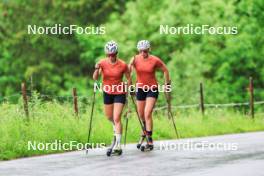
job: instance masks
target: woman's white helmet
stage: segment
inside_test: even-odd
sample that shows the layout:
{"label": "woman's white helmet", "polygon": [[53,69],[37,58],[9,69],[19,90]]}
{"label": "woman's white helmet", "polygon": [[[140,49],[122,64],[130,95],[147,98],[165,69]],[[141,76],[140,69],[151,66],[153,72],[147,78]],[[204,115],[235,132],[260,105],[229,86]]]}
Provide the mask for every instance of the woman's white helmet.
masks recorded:
{"label": "woman's white helmet", "polygon": [[110,41],[108,42],[107,42],[104,49],[106,54],[114,54],[118,52],[118,46],[116,42],[114,41]]}
{"label": "woman's white helmet", "polygon": [[147,40],[142,40],[137,43],[137,48],[139,51],[144,50],[146,50],[150,48],[150,42]]}

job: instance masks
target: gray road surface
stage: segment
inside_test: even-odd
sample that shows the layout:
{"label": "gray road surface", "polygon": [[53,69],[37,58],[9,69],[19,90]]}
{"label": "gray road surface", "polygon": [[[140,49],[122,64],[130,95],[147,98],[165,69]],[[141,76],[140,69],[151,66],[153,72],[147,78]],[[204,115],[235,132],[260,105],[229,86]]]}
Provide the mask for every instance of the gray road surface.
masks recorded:
{"label": "gray road surface", "polygon": [[161,176],[174,175],[192,176],[201,175],[226,176],[230,175],[235,176],[259,176],[264,175],[264,132],[257,132],[255,133],[236,134],[228,135],[207,137],[155,142],[155,150],[151,152],[141,152],[135,148],[135,144],[131,144],[126,147],[122,156],[117,156],[107,157],[103,149],[90,150],[89,154],[86,156],[84,151],[72,152],[61,154],[56,154],[37,157],[27,158],[0,162],[0,176],[41,176],[45,175],[60,176],[82,176],[80,175],[115,176],[135,175],[146,176],[157,175]]}

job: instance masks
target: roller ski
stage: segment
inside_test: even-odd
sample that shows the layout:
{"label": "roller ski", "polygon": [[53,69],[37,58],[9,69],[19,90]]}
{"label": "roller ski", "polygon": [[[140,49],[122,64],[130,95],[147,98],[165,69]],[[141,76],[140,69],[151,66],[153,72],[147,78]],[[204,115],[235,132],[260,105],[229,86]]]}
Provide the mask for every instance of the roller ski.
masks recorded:
{"label": "roller ski", "polygon": [[143,152],[148,151],[152,151],[154,149],[153,140],[151,136],[152,134],[152,132],[147,132],[146,138],[147,142],[147,144],[145,145],[141,145],[140,150]]}
{"label": "roller ski", "polygon": [[115,155],[117,156],[122,155],[122,151],[121,146],[118,142],[118,139],[117,141],[116,136],[114,136],[112,143],[110,147],[110,148],[107,149],[107,151],[106,155],[109,157]]}
{"label": "roller ski", "polygon": [[143,143],[146,138],[147,133],[146,130],[146,125],[145,121],[142,121],[143,129],[140,140],[139,141],[137,145],[137,149],[140,149]]}
{"label": "roller ski", "polygon": [[115,155],[117,156],[122,155],[122,149],[120,148],[113,148],[115,149],[109,148],[107,151],[107,156],[109,157]]}
{"label": "roller ski", "polygon": [[107,153],[106,154],[107,156],[111,156],[111,154],[116,143],[116,136],[114,136],[111,144],[110,148],[107,149]]}
{"label": "roller ski", "polygon": [[145,144],[147,145],[142,145],[140,148],[141,151],[144,152],[148,151],[152,151],[154,148],[153,144]]}

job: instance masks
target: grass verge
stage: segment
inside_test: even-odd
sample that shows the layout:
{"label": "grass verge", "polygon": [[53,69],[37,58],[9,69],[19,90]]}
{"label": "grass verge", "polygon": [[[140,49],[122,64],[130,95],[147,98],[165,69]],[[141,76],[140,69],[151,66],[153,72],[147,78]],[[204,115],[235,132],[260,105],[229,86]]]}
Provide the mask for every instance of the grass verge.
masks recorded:
{"label": "grass verge", "polygon": [[[21,157],[25,157],[44,154],[63,152],[62,150],[28,150],[28,141],[34,142],[49,143],[59,140],[63,143],[67,143],[71,141],[75,141],[79,143],[87,143],[88,124],[90,113],[90,107],[86,106],[78,118],[74,115],[71,104],[61,104],[57,102],[49,102],[47,103],[37,103],[30,106],[30,121],[27,121],[23,113],[23,109],[20,104],[15,105],[7,103],[0,105],[0,160],[7,160]],[[238,133],[264,130],[264,119],[262,115],[257,115],[254,121],[247,116],[235,111],[224,109],[208,109],[204,118],[198,110],[184,111],[177,111],[175,118],[178,130],[181,138],[226,134],[229,133]],[[91,142],[96,143],[103,143],[110,144],[112,137],[112,126],[105,118],[100,105],[96,105],[93,122]],[[166,111],[154,112],[154,140],[173,139],[176,137],[172,124],[167,118]],[[136,117],[135,113],[131,113],[129,119],[127,142],[134,142],[138,141],[140,131],[140,127]],[[124,118],[122,118],[124,125]]]}

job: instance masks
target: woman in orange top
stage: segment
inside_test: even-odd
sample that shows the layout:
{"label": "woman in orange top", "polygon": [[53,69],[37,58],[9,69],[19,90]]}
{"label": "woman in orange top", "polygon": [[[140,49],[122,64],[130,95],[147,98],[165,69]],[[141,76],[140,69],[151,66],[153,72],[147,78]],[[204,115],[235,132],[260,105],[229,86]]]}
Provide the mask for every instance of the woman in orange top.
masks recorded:
{"label": "woman in orange top", "polygon": [[117,44],[113,41],[109,41],[105,46],[105,52],[108,58],[103,59],[95,66],[95,70],[93,75],[93,79],[96,80],[98,79],[100,73],[102,73],[103,81],[103,89],[105,116],[113,123],[114,137],[112,145],[110,149],[108,150],[109,154],[113,151],[120,153],[122,152],[121,147],[122,130],[121,117],[122,112],[124,105],[126,101],[126,92],[124,88],[124,84],[122,80],[125,74],[126,77],[130,86],[130,76],[127,64],[123,61],[117,57],[118,49]]}
{"label": "woman in orange top", "polygon": [[[149,54],[150,49],[150,45],[149,41],[145,40],[138,41],[137,47],[139,54],[133,57],[130,63],[130,71],[135,70],[137,78],[136,86],[137,108],[140,117],[143,123],[144,127],[144,133],[140,136],[142,136],[139,143],[137,146],[138,150],[141,146],[145,137],[147,137],[148,141],[146,148],[153,149],[153,145],[152,134],[153,128],[152,113],[159,94],[158,85],[155,74],[155,72],[159,69],[163,71],[165,79],[165,85],[170,86],[170,79],[168,70],[166,66],[161,59],[155,56]],[[168,88],[170,87],[165,87]]]}

